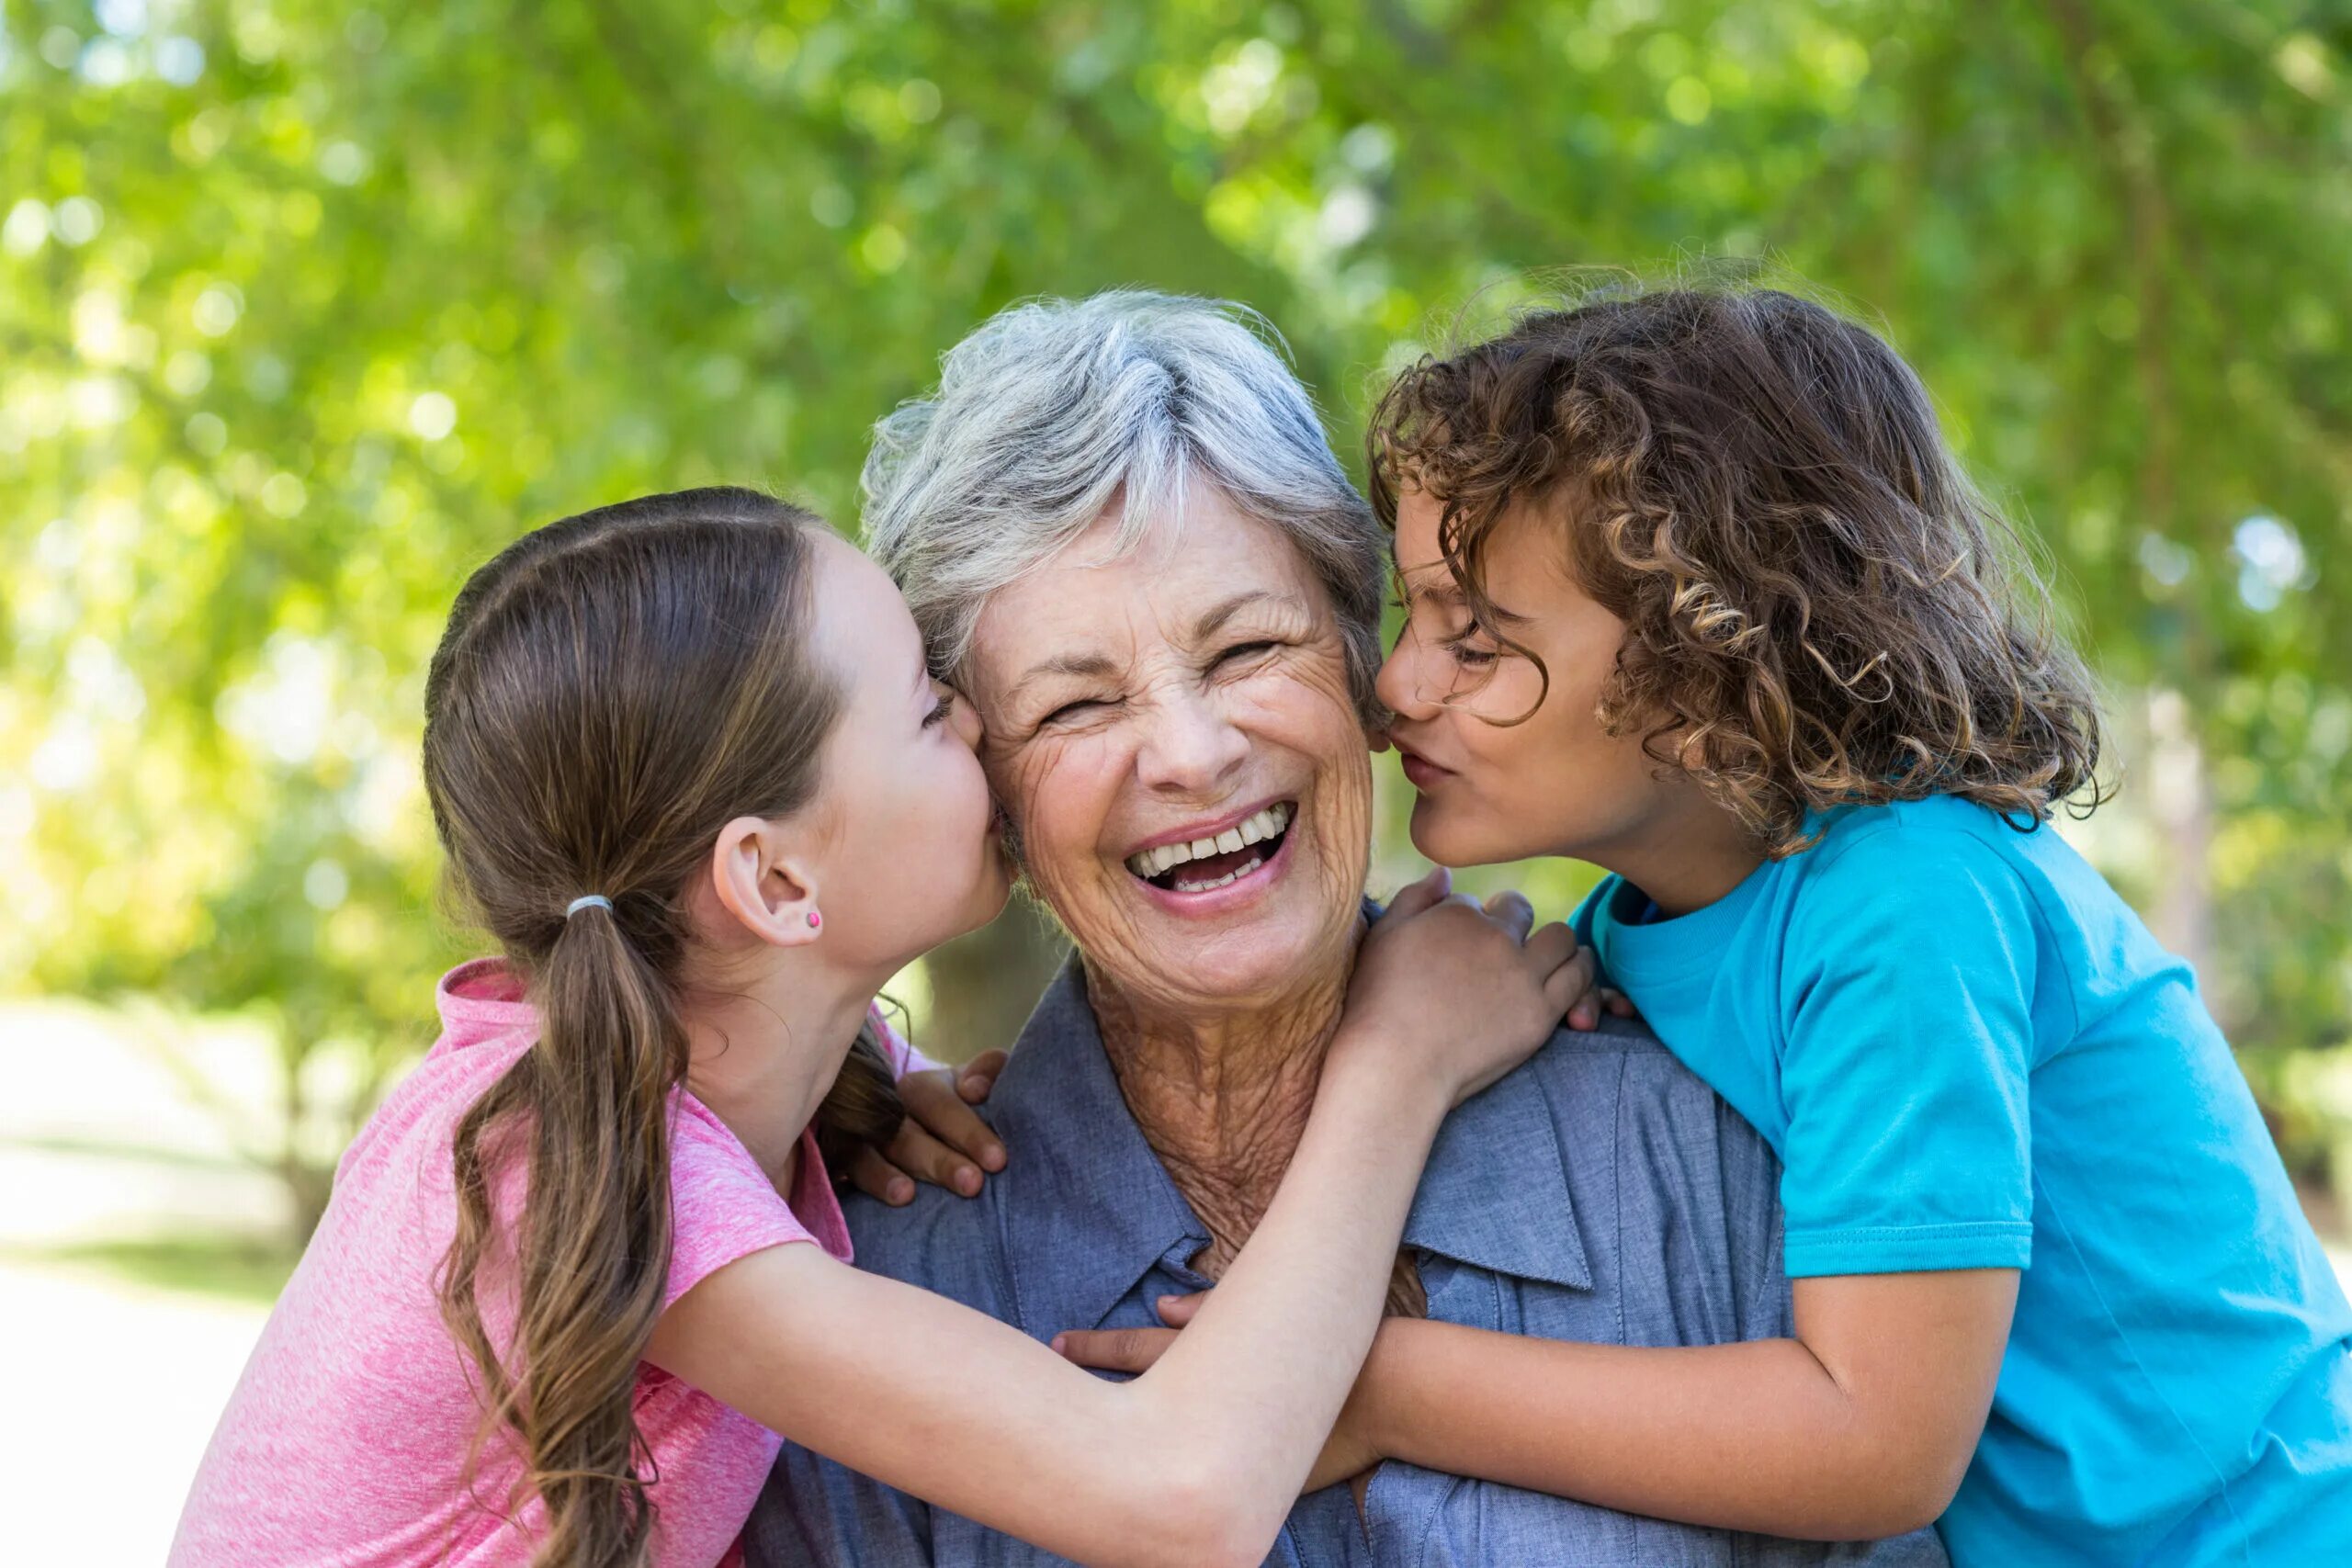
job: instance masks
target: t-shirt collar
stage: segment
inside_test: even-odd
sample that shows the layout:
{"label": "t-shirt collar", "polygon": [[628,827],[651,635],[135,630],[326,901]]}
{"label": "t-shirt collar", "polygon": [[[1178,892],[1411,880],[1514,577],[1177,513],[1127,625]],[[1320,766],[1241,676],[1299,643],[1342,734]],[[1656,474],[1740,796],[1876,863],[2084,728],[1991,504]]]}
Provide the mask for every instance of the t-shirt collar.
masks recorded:
{"label": "t-shirt collar", "polygon": [[446,1041],[454,1046],[524,1030],[536,1030],[536,1016],[527,999],[524,983],[503,958],[493,956],[467,961],[447,971],[437,983],[435,998]]}

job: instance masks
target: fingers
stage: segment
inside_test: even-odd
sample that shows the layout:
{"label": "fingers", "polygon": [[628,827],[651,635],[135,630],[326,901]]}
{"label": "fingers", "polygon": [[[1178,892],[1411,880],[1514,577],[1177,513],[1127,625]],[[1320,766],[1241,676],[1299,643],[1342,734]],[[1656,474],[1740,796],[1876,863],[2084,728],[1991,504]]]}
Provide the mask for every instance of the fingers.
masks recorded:
{"label": "fingers", "polygon": [[1207,1298],[1207,1292],[1161,1296],[1155,1303],[1161,1320],[1170,1326],[1180,1328],[1189,1324],[1197,1314],[1201,1305]]}
{"label": "fingers", "polygon": [[[968,1197],[978,1193],[983,1181],[979,1168],[960,1151],[939,1140],[910,1115],[883,1152],[893,1164],[910,1176]],[[955,1109],[968,1117],[973,1113],[959,1103]]]}
{"label": "fingers", "polygon": [[1573,930],[1563,923],[1555,921],[1547,924],[1526,939],[1523,944],[1529,961],[1540,973],[1547,974],[1570,961],[1579,950]]}
{"label": "fingers", "polygon": [[1611,987],[1604,986],[1598,987],[1599,994],[1603,999],[1607,1011],[1616,1017],[1631,1019],[1637,1016],[1637,1008],[1632,999],[1623,992]]}
{"label": "fingers", "polygon": [[1596,964],[1589,951],[1580,951],[1566,963],[1551,971],[1543,984],[1546,1003],[1564,1013],[1570,1027],[1587,1031],[1598,1025],[1597,1007],[1590,996]]}
{"label": "fingers", "polygon": [[852,1159],[846,1176],[860,1190],[891,1206],[900,1206],[911,1201],[915,1190],[914,1181],[871,1145],[862,1146]]}
{"label": "fingers", "polygon": [[1177,1337],[1178,1330],[1163,1328],[1125,1328],[1102,1330],[1073,1330],[1056,1335],[1051,1343],[1056,1352],[1077,1364],[1105,1371],[1138,1373],[1148,1370]]}
{"label": "fingers", "polygon": [[[966,1087],[969,1068],[953,1076],[944,1071],[910,1074],[900,1080],[899,1089],[909,1114],[907,1125],[926,1132],[930,1137],[988,1170],[1001,1170],[1006,1160],[1003,1146],[994,1133],[971,1107],[972,1094]],[[992,1072],[982,1076],[978,1096],[984,1099],[993,1081]],[[923,1179],[938,1179],[925,1170],[908,1168]]]}
{"label": "fingers", "polygon": [[1390,919],[1408,918],[1431,908],[1450,896],[1452,891],[1451,873],[1446,868],[1439,866],[1398,892],[1386,909],[1384,919]]}
{"label": "fingers", "polygon": [[967,1104],[978,1104],[988,1098],[998,1077],[1009,1061],[1009,1053],[1001,1049],[994,1049],[982,1053],[965,1065],[956,1074],[956,1088],[959,1095]]}
{"label": "fingers", "polygon": [[1599,988],[1590,982],[1597,969],[1591,954],[1588,952],[1579,953],[1570,967],[1582,966],[1585,977],[1585,990],[1571,1002],[1566,1016],[1566,1022],[1570,1028],[1580,1032],[1589,1032],[1598,1028],[1602,1011],[1602,1000]]}
{"label": "fingers", "polygon": [[1487,897],[1482,907],[1487,915],[1505,926],[1522,945],[1527,942],[1533,921],[1533,910],[1531,903],[1516,890],[1505,890]]}

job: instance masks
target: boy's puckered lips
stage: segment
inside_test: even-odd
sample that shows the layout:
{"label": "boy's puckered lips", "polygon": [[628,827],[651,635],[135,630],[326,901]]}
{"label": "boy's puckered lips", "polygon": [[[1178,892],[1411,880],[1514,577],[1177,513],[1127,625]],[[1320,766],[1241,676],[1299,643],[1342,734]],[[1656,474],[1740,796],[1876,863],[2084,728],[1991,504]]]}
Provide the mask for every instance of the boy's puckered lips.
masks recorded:
{"label": "boy's puckered lips", "polygon": [[1453,771],[1432,761],[1401,738],[1392,728],[1387,739],[1398,754],[1403,770],[1408,779],[1418,789],[1426,790],[1453,774]]}

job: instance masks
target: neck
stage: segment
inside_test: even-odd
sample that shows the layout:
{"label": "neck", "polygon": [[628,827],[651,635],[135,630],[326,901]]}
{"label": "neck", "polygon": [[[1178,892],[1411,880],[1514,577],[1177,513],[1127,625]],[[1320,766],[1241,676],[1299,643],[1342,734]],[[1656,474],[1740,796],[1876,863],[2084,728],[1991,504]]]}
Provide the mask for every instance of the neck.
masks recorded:
{"label": "neck", "polygon": [[1123,1095],[1143,1134],[1214,1239],[1199,1266],[1215,1278],[1255,1228],[1290,1163],[1312,1108],[1323,1060],[1340,1021],[1355,943],[1351,940],[1340,961],[1281,999],[1250,1009],[1202,1013],[1139,999],[1089,966],[1089,990],[1106,1050]]}
{"label": "neck", "polygon": [[1689,784],[1668,808],[1612,842],[1567,852],[1623,876],[1657,903],[1664,916],[1672,917],[1691,913],[1729,895],[1764,859],[1738,818]]}
{"label": "neck", "polygon": [[789,1194],[800,1139],[856,1037],[881,979],[840,974],[802,951],[780,953],[765,948],[757,972],[729,982],[713,982],[692,991],[684,1010],[691,1054],[686,1086],[741,1140],[779,1191]]}

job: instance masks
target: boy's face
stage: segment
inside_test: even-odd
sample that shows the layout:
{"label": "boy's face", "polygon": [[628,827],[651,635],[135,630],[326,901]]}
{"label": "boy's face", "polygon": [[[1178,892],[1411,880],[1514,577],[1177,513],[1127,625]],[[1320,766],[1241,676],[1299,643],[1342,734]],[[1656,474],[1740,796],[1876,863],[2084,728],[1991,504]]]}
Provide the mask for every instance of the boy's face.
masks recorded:
{"label": "boy's face", "polygon": [[1395,550],[1406,601],[1407,625],[1377,677],[1378,694],[1396,716],[1388,734],[1419,795],[1411,819],[1411,839],[1423,855],[1456,866],[1565,854],[1618,869],[1686,818],[1696,788],[1684,775],[1645,756],[1638,724],[1610,735],[1598,718],[1599,694],[1613,666],[1626,626],[1573,581],[1555,522],[1514,511],[1489,536],[1484,567],[1487,591],[1512,640],[1539,656],[1549,672],[1549,688],[1532,660],[1505,650],[1476,626],[1437,542],[1441,504],[1409,487],[1399,499]]}

